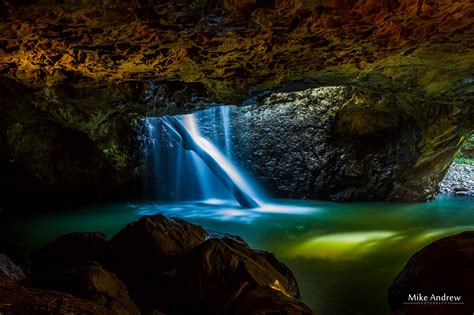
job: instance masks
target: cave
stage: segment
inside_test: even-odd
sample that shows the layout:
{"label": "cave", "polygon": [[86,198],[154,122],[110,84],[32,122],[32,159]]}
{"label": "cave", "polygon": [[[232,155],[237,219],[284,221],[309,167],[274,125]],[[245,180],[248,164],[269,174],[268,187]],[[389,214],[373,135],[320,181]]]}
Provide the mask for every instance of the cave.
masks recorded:
{"label": "cave", "polygon": [[309,0],[262,1],[258,0],[138,0],[127,2],[112,0],[3,0],[0,4],[0,280],[0,314],[465,314],[473,311],[474,297],[469,282],[474,274],[474,106],[474,6],[471,0]]}

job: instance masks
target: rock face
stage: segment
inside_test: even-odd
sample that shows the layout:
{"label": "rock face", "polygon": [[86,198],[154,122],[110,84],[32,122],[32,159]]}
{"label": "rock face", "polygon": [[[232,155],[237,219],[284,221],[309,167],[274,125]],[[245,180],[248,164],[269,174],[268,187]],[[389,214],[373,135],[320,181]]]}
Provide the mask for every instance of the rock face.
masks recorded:
{"label": "rock face", "polygon": [[[282,197],[299,198],[320,198],[340,201],[363,200],[380,200],[417,201],[429,199],[438,192],[438,185],[472,125],[472,119],[469,106],[444,105],[421,102],[414,104],[410,98],[404,99],[399,96],[366,92],[350,87],[324,87],[300,92],[278,93],[256,100],[253,105],[231,108],[232,157],[275,195]],[[219,126],[220,121],[211,123],[203,117],[204,132],[215,130],[215,125]]]}
{"label": "rock face", "polygon": [[[472,289],[472,280],[474,276],[474,271],[472,267],[474,263],[474,231],[469,231],[435,241],[411,257],[405,267],[396,278],[390,287],[388,293],[390,307],[395,314],[447,314],[467,314],[471,312],[474,306],[474,293]],[[463,304],[449,304],[437,303],[432,298],[432,294],[436,295],[461,296]],[[402,303],[408,302],[408,294],[419,294],[428,296],[428,304],[408,305]]]}
{"label": "rock face", "polygon": [[270,253],[253,250],[239,237],[206,231],[200,227],[177,218],[168,219],[162,215],[142,217],[139,221],[130,223],[108,242],[102,233],[73,233],[60,237],[32,254],[32,275],[20,284],[9,276],[18,274],[16,266],[7,258],[0,260],[0,271],[7,270],[7,274],[0,272],[0,310],[23,314],[33,311],[50,312],[61,314],[73,313],[104,314],[235,314],[268,314],[274,312],[299,315],[314,314],[309,308],[299,301],[299,289],[291,270],[279,261]]}

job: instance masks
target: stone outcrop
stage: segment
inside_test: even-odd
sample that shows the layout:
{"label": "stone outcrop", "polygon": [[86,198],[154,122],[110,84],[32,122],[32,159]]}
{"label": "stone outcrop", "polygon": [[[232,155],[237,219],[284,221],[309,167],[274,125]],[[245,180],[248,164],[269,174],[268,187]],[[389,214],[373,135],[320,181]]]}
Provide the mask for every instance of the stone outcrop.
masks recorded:
{"label": "stone outcrop", "polygon": [[310,315],[314,312],[299,300],[299,289],[291,270],[279,261],[273,254],[251,249],[240,237],[208,231],[177,218],[167,218],[163,215],[147,216],[129,224],[109,241],[100,233],[73,233],[60,237],[32,254],[32,274],[20,283],[11,277],[18,275],[19,268],[7,258],[0,260],[0,311],[24,314],[31,312],[106,314],[264,314],[278,311],[293,315]]}
{"label": "stone outcrop", "polygon": [[[472,281],[474,274],[473,266],[474,262],[474,231],[469,231],[435,241],[411,257],[404,268],[395,279],[388,290],[389,304],[394,314],[441,314],[467,314],[471,312],[474,306],[474,293],[472,289]],[[439,296],[460,296],[462,300],[458,304],[442,302],[455,302],[457,301],[436,300],[432,299],[432,295]],[[428,297],[428,301],[408,301],[409,295],[421,294]],[[429,302],[416,304],[403,304],[409,302]]]}
{"label": "stone outcrop", "polygon": [[217,233],[209,233],[200,227],[177,218],[169,219],[161,215],[142,217],[138,222],[132,222],[107,243],[104,252],[103,260],[105,265],[122,279],[129,289],[135,301],[142,311],[158,310],[168,314],[230,314],[237,300],[256,288],[265,287],[274,288],[262,297],[270,306],[277,307],[279,298],[271,302],[277,291],[287,296],[287,307],[294,310],[292,314],[309,314],[313,312],[296,300],[299,296],[299,291],[294,277],[290,270],[273,257],[251,249],[241,238]]}
{"label": "stone outcrop", "polygon": [[[340,201],[363,200],[380,200],[417,201],[432,198],[438,191],[438,185],[469,132],[474,125],[474,119],[469,106],[436,104],[418,101],[391,94],[370,93],[353,87],[323,87],[299,92],[277,93],[257,99],[252,105],[231,108],[232,157],[276,196],[294,198],[320,198]],[[222,125],[218,115],[202,115],[201,123],[206,134],[211,137],[217,126]],[[218,118],[210,123],[209,116]]]}

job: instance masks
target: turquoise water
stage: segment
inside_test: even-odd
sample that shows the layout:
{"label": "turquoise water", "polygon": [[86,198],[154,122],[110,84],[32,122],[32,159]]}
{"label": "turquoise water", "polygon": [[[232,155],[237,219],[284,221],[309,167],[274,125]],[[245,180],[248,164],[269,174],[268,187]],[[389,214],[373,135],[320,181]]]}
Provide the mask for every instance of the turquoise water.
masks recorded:
{"label": "turquoise water", "polygon": [[69,208],[47,214],[13,217],[0,214],[0,251],[23,251],[40,246],[62,234],[75,231],[102,231],[111,236],[127,223],[145,214],[162,213],[171,216],[179,216],[206,228],[239,235],[245,238],[251,246],[273,252],[294,271],[302,293],[303,301],[313,308],[320,314],[388,314],[386,291],[392,280],[402,268],[410,256],[433,240],[465,230],[474,230],[474,199],[442,196],[430,202],[413,204],[385,203],[337,203],[314,201],[273,200],[271,204],[259,210],[243,209],[236,204],[214,200],[205,202],[161,204],[131,202]]}

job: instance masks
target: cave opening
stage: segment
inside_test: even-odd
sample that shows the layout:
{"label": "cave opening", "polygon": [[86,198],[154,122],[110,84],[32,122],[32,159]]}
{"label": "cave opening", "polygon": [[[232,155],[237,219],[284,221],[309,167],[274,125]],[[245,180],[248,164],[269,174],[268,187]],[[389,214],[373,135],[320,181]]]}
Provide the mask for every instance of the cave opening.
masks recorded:
{"label": "cave opening", "polygon": [[460,148],[459,152],[455,156],[444,177],[440,184],[440,193],[463,196],[473,195],[474,187],[474,135],[472,131],[468,134],[467,134],[463,143]]}

